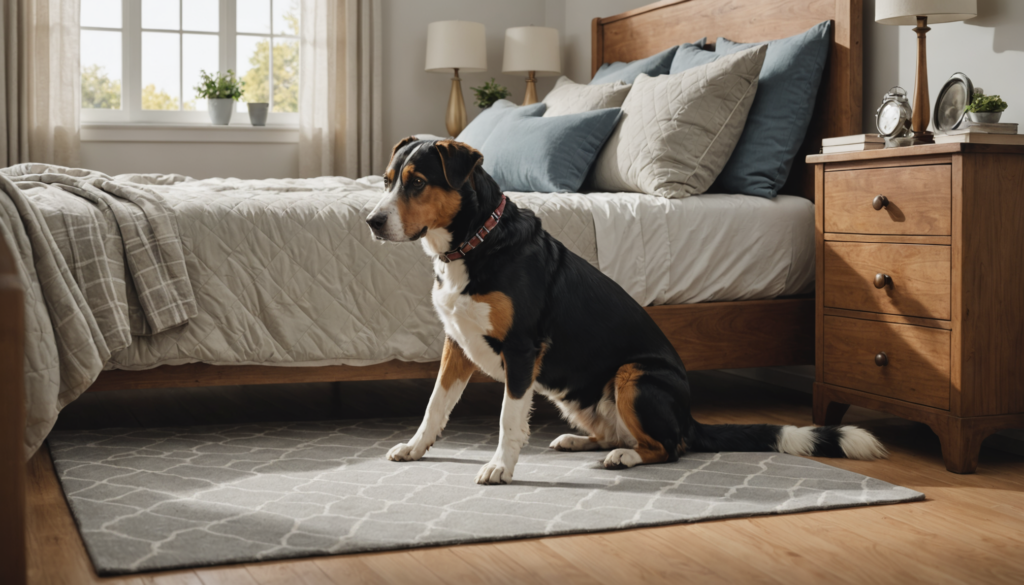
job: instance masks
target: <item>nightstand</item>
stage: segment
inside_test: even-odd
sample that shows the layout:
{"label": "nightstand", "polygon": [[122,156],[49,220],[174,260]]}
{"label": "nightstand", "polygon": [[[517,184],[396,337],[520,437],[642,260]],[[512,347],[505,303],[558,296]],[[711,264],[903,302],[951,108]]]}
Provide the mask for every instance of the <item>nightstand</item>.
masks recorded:
{"label": "nightstand", "polygon": [[814,423],[838,424],[851,404],[926,423],[939,437],[947,470],[958,473],[974,473],[982,441],[999,428],[1024,428],[1024,147],[971,144],[935,144],[864,152],[809,156],[807,162],[814,165],[816,192],[816,382],[814,388]]}

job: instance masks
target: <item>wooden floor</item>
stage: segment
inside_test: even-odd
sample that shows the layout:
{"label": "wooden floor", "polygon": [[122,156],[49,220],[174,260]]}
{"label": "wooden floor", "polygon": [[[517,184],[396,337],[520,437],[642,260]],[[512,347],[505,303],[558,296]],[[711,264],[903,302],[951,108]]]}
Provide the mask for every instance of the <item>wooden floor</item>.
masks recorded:
{"label": "wooden floor", "polygon": [[[36,455],[29,465],[29,550],[30,584],[130,583],[135,584],[266,584],[311,585],[376,583],[455,584],[531,582],[556,584],[687,583],[1021,583],[1024,576],[1024,459],[985,448],[977,475],[959,476],[944,471],[936,438],[926,428],[853,408],[846,420],[874,430],[893,453],[891,459],[877,463],[827,459],[831,464],[925,492],[929,498],[924,502],[528,540],[273,562],[99,579],[92,570],[45,451]],[[58,428],[181,425],[276,420],[300,420],[422,415],[431,385],[428,381],[327,385],[131,391],[88,394],[68,407],[58,422]],[[694,374],[696,419],[713,423],[764,422],[808,425],[811,417],[810,396],[725,374],[712,372]],[[453,416],[499,413],[501,388],[482,384],[471,387]],[[552,407],[539,403],[535,417],[555,416]]]}

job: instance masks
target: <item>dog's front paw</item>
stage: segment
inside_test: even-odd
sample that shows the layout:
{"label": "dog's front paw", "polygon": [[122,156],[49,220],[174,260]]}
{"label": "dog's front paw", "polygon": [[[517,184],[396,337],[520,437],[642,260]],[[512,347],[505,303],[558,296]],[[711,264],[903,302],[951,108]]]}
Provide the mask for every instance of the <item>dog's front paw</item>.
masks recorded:
{"label": "dog's front paw", "polygon": [[507,484],[511,482],[513,469],[501,463],[492,462],[482,467],[476,478],[476,483],[486,485]]}
{"label": "dog's front paw", "polygon": [[420,448],[415,445],[400,443],[389,450],[387,454],[387,459],[394,461],[413,461],[418,460],[425,454],[426,448]]}
{"label": "dog's front paw", "polygon": [[634,449],[623,449],[619,448],[612,451],[607,455],[603,463],[605,468],[610,469],[630,468],[642,462],[639,454]]}

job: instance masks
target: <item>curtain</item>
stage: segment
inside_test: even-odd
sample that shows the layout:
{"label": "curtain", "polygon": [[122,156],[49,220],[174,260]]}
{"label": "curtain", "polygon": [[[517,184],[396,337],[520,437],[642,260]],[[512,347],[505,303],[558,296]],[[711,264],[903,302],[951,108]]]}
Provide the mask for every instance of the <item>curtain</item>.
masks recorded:
{"label": "curtain", "polygon": [[0,168],[23,162],[49,163],[74,167],[79,166],[80,117],[79,0],[1,0],[0,5],[0,146]]}
{"label": "curtain", "polygon": [[354,178],[382,172],[386,161],[382,138],[381,83],[382,43],[380,0],[301,0],[300,95],[300,136],[299,149],[300,177],[340,175]]}

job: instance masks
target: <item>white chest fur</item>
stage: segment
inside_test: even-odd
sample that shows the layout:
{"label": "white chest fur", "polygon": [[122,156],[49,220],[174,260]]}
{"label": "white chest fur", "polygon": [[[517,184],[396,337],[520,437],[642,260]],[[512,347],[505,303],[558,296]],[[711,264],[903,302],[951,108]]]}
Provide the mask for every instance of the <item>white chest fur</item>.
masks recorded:
{"label": "white chest fur", "polygon": [[469,282],[464,262],[458,261],[446,264],[435,259],[435,273],[440,277],[440,283],[435,283],[432,293],[433,304],[444,326],[446,334],[459,344],[470,359],[485,373],[499,381],[505,380],[501,360],[484,338],[492,329],[491,316],[491,307],[488,303],[476,301],[469,294],[462,294]]}

